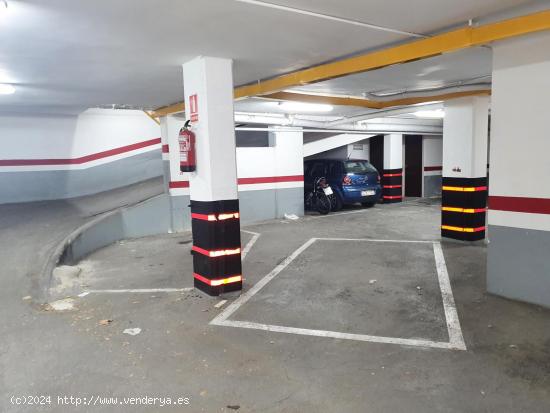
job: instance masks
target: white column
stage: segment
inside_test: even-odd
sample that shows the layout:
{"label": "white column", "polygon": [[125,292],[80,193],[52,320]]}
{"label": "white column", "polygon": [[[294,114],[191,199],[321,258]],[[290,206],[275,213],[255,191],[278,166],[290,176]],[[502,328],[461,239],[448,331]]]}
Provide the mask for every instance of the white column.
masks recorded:
{"label": "white column", "polygon": [[472,178],[485,177],[487,168],[488,121],[489,111],[489,96],[480,96],[478,97],[466,97],[445,102],[445,116],[443,130],[443,177]]}
{"label": "white column", "polygon": [[190,198],[193,239],[193,274],[195,287],[211,295],[242,289],[241,243],[240,234],[240,217],[237,185],[236,146],[234,126],[233,91],[232,60],[208,57],[198,57],[183,65],[183,74],[186,108],[186,118],[192,122],[191,129],[196,138],[196,171],[190,173]]}
{"label": "white column", "polygon": [[487,163],[489,96],[484,96],[462,98],[449,101],[445,103],[445,115],[443,131],[443,165],[442,188],[442,213],[441,236],[466,241],[475,241],[484,239],[486,231]]}
{"label": "white column", "polygon": [[237,199],[236,151],[234,125],[232,60],[209,57],[198,57],[183,65],[185,98],[188,120],[190,116],[190,96],[196,96],[198,121],[192,123],[192,129],[197,138],[196,148],[197,160],[197,167],[196,172],[190,174],[190,192],[192,200],[200,201],[233,200]]}
{"label": "white column", "polygon": [[494,44],[492,110],[490,164],[488,269],[487,279],[488,289],[491,293],[550,307],[550,135],[549,131],[550,109],[550,33],[546,32]]}
{"label": "white column", "polygon": [[382,198],[384,203],[393,203],[402,201],[403,193],[403,134],[390,134],[384,136],[384,155],[382,177]]}

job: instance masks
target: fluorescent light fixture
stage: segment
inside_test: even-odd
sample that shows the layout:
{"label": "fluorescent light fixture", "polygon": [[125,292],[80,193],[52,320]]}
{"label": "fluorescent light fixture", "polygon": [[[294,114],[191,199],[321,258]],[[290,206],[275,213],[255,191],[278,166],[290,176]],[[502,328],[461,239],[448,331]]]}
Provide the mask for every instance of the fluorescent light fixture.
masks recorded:
{"label": "fluorescent light fixture", "polygon": [[326,104],[317,104],[300,102],[290,101],[287,101],[279,103],[279,108],[286,111],[293,112],[329,112],[333,110],[333,106]]}
{"label": "fluorescent light fixture", "polygon": [[434,119],[440,119],[444,118],[445,114],[443,109],[438,109],[434,110],[421,110],[414,112],[414,115],[419,118]]}
{"label": "fluorescent light fixture", "polygon": [[13,85],[5,84],[0,84],[0,95],[9,95],[15,93],[15,87],[11,86]]}

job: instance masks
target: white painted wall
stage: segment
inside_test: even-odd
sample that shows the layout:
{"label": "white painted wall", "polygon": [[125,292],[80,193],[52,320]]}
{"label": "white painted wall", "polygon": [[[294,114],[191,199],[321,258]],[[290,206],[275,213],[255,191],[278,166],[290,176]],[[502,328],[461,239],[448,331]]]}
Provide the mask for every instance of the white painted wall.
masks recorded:
{"label": "white painted wall", "polygon": [[0,116],[0,159],[59,159],[76,158],[160,137],[160,129],[158,125],[145,115],[142,111],[99,109],[89,109],[78,116]]}
{"label": "white painted wall", "polygon": [[367,139],[376,135],[350,134],[342,134],[333,136],[304,144],[303,147],[303,153],[304,157],[308,157],[319,153],[328,151],[348,145],[357,142]]}
{"label": "white painted wall", "polygon": [[[369,141],[370,140],[366,139],[355,143],[347,145],[348,158],[353,159],[360,159],[369,160],[370,153],[369,152]],[[362,146],[362,149],[355,149],[356,146]]]}
{"label": "white painted wall", "polygon": [[[278,177],[303,176],[303,135],[301,131],[283,132],[278,131],[270,133],[270,141],[273,146],[267,147],[237,147],[237,170],[238,178],[258,178],[265,177],[269,178]],[[246,184],[239,184],[239,191],[270,189],[277,189],[297,187],[302,187],[304,182],[296,181],[289,181],[285,182]]]}
{"label": "white painted wall", "polygon": [[[442,166],[443,148],[443,141],[442,136],[423,136],[423,167],[429,167]],[[441,175],[443,171],[425,171],[425,175]]]}

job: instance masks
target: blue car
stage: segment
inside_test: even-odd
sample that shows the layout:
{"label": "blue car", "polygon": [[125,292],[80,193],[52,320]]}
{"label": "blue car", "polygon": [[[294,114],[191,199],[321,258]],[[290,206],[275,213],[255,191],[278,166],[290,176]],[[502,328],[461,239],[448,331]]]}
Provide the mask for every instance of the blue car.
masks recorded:
{"label": "blue car", "polygon": [[381,191],[380,176],[377,170],[366,160],[347,159],[343,160],[333,159],[313,159],[304,162],[304,190],[307,195],[313,188],[313,184],[316,177],[325,177],[332,189],[335,195],[333,210],[339,210],[345,205],[360,203],[364,206],[370,207],[376,204],[379,200],[381,196]]}

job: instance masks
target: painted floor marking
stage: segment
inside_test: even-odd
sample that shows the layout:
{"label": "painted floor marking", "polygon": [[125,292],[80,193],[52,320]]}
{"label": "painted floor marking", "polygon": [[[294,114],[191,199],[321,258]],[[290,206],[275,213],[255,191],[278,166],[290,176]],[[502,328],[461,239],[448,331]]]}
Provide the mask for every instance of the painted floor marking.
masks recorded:
{"label": "painted floor marking", "polygon": [[161,293],[184,292],[188,292],[194,289],[191,287],[187,287],[185,288],[161,288],[139,289],[115,289],[93,290],[87,290],[78,295],[80,297],[84,297],[90,294],[100,294],[105,293],[109,294],[128,293]]}
{"label": "painted floor marking", "polygon": [[253,235],[252,237],[243,249],[241,253],[241,259],[244,260],[247,255],[260,236],[261,234],[254,232],[245,230],[241,230],[241,232],[242,232]]}
{"label": "painted floor marking", "polygon": [[[192,287],[187,287],[183,288],[161,288],[139,289],[105,289],[101,290],[97,289],[93,290],[88,290],[84,291],[77,296],[83,298],[84,297],[90,294],[111,294],[134,293],[162,293],[185,292],[193,291],[195,289]],[[247,233],[253,235],[242,251],[241,256],[243,261],[249,252],[260,236],[261,234],[254,232],[245,230],[241,230],[242,232]],[[217,304],[222,304],[218,308],[224,305],[226,301]]]}
{"label": "painted floor marking", "polygon": [[215,305],[214,307],[216,308],[220,308],[227,303],[227,300],[222,300],[216,304]]}
{"label": "painted floor marking", "polygon": [[434,254],[440,289],[441,290],[444,312],[446,320],[450,343],[457,349],[466,350],[466,346],[464,340],[456,307],[449,277],[441,245],[439,242],[434,242],[433,245]]}
{"label": "painted floor marking", "polygon": [[[360,239],[332,238],[311,238],[296,250],[257,283],[249,290],[243,294],[210,322],[211,325],[253,329],[274,332],[360,341],[402,345],[410,346],[456,350],[466,350],[452,292],[448,273],[441,246],[438,241],[390,240]],[[265,324],[245,321],[229,320],[227,319],[247,302],[267,284],[289,265],[297,257],[317,240],[338,241],[391,242],[404,243],[428,243],[433,245],[434,253],[439,284],[442,296],[444,311],[449,337],[449,342],[443,342],[428,340],[399,338],[347,333],[323,330],[307,329]]]}

